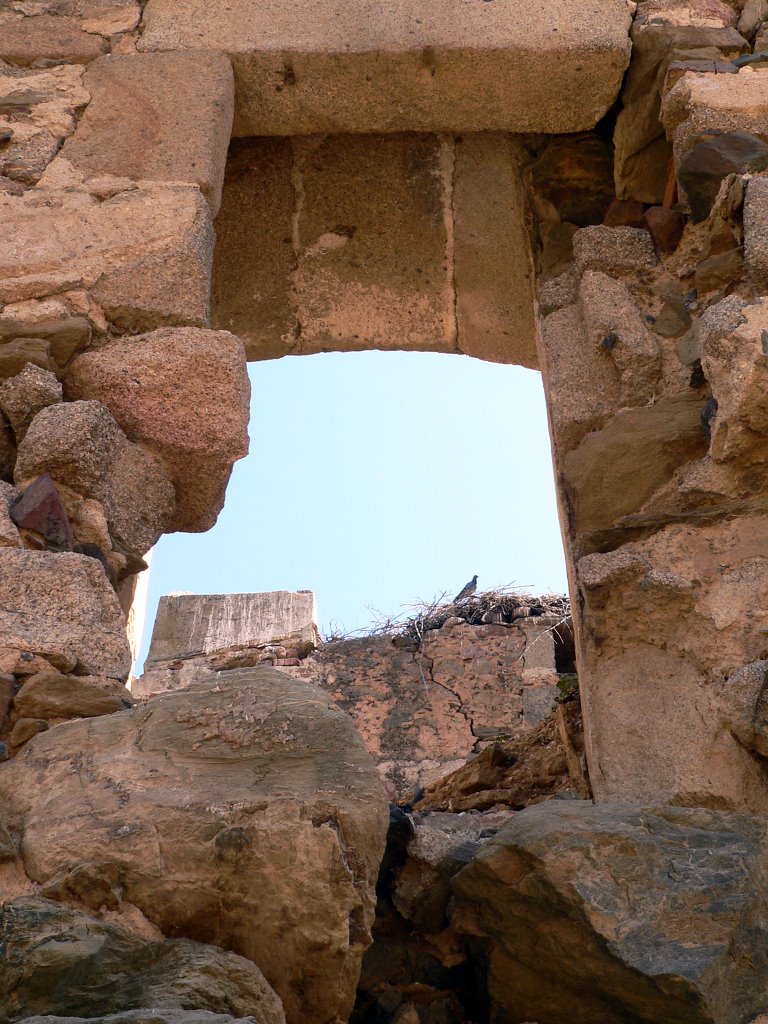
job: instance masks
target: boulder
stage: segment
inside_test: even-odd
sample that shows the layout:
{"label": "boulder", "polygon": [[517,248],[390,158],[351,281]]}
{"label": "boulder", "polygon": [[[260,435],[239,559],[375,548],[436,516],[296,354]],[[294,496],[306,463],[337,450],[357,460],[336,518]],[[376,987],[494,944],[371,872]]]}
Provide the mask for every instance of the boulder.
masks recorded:
{"label": "boulder", "polygon": [[762,818],[725,811],[679,807],[644,808],[618,804],[593,805],[586,802],[552,802],[525,809],[489,840],[453,882],[455,902],[452,925],[466,935],[485,961],[493,1021],[536,1021],[540,1024],[625,1024],[629,1020],[655,1024],[739,1024],[764,1009],[768,967],[765,891],[766,833]]}
{"label": "boulder", "polygon": [[280,1001],[255,964],[235,954],[185,939],[159,941],[143,938],[114,925],[40,897],[22,897],[0,906],[0,921],[8,943],[0,985],[0,1021],[40,1017],[46,1021],[105,1017],[110,1021],[165,1021],[164,1010],[210,1011],[205,1014],[176,1014],[180,1024],[198,1016],[219,1024],[219,1013],[252,1019],[261,1024],[286,1024]]}
{"label": "boulder", "polygon": [[745,131],[731,131],[697,136],[692,146],[679,163],[678,170],[678,182],[688,202],[694,222],[700,222],[708,217],[718,195],[723,179],[729,175],[765,170],[768,165],[768,142]]}
{"label": "boulder", "polygon": [[65,391],[69,398],[98,400],[108,408],[126,435],[160,455],[171,474],[176,492],[176,511],[166,528],[177,531],[202,532],[212,527],[223,505],[226,486],[234,463],[248,452],[247,429],[250,389],[242,343],[230,333],[183,328],[162,330],[110,343],[102,348],[76,356],[65,377]]}
{"label": "boulder", "polygon": [[19,448],[15,471],[16,481],[21,487],[45,472],[56,482],[87,498],[95,499],[103,505],[110,532],[121,545],[139,554],[146,552],[167,528],[175,508],[174,488],[164,465],[158,457],[138,445],[129,442],[108,409],[98,401],[74,401],[46,407],[33,419]]}
{"label": "boulder", "polygon": [[56,404],[62,401],[63,393],[62,386],[54,374],[34,364],[27,364],[21,373],[4,381],[0,386],[0,409],[8,420],[13,430],[17,443],[21,442],[32,420],[38,412],[49,405]]}
{"label": "boulder", "polygon": [[61,671],[68,672],[77,667],[78,673],[100,675],[123,680],[128,673],[131,661],[125,630],[125,621],[115,594],[98,561],[79,554],[36,551],[6,547],[0,549],[0,634],[4,648],[40,655]]}
{"label": "boulder", "polygon": [[24,833],[22,855],[26,873],[41,885],[57,877],[61,886],[86,863],[95,861],[115,872],[122,899],[134,905],[162,932],[220,945],[256,962],[283,1000],[289,1020],[318,1024],[347,1019],[352,1007],[361,958],[370,940],[375,884],[388,822],[387,801],[372,762],[347,715],[320,691],[266,667],[218,673],[213,682],[166,694],[140,707],[109,716],[66,723],[33,738],[0,776],[0,791],[9,819]]}

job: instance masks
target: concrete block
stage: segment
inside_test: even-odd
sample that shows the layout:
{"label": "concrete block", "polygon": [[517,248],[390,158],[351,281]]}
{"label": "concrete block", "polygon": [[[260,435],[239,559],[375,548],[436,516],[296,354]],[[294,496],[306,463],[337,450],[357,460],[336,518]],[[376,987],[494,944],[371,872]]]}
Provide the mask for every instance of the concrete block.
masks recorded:
{"label": "concrete block", "polygon": [[222,54],[170,53],[101,58],[90,64],[83,83],[91,98],[75,133],[67,142],[55,162],[65,161],[87,178],[110,176],[135,180],[185,182],[199,186],[215,214],[218,209],[233,115],[234,86],[230,62]]}
{"label": "concrete block", "polygon": [[538,367],[534,310],[533,265],[527,221],[527,205],[522,176],[522,156],[518,142],[508,135],[474,133],[456,140],[453,193],[456,303],[458,347],[465,354],[496,362],[516,364],[532,368]]}
{"label": "concrete block", "polygon": [[467,2],[463,0],[433,0],[428,4],[415,4],[408,0],[361,0],[352,11],[344,0],[261,0],[256,18],[252,0],[233,0],[224,7],[201,0],[147,0],[139,49],[149,51],[192,49],[222,51],[232,57],[237,85],[235,135],[287,135],[334,132],[506,130],[516,132],[574,132],[592,128],[614,101],[629,59],[631,14],[625,0],[541,0],[536,4]]}
{"label": "concrete block", "polygon": [[58,294],[67,289],[86,289],[103,308],[109,321],[126,329],[145,329],[170,324],[207,326],[213,239],[208,206],[197,188],[170,185],[129,189],[101,202],[84,191],[74,190],[58,193],[33,189],[21,196],[0,195],[0,302],[9,303]]}
{"label": "concrete block", "polygon": [[212,653],[238,645],[257,646],[288,638],[300,642],[315,644],[318,640],[317,614],[314,594],[309,591],[266,593],[163,596],[160,601],[146,665],[150,669],[162,662]]}

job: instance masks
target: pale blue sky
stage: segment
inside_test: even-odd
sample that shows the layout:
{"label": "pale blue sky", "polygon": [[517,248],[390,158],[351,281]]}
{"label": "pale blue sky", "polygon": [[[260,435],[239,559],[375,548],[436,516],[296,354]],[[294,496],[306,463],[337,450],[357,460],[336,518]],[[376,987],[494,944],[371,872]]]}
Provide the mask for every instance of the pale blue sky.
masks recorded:
{"label": "pale blue sky", "polygon": [[446,593],[449,599],[477,572],[480,591],[512,582],[535,593],[565,592],[567,586],[555,501],[543,392],[538,372],[451,355],[368,352],[295,357],[248,365],[252,386],[249,457],[235,465],[224,508],[215,527],[206,534],[165,536],[154,551],[144,649],[149,639],[159,596],[173,591],[209,593],[310,589],[316,593],[321,629],[351,631],[368,626],[380,615],[402,614],[406,605]]}

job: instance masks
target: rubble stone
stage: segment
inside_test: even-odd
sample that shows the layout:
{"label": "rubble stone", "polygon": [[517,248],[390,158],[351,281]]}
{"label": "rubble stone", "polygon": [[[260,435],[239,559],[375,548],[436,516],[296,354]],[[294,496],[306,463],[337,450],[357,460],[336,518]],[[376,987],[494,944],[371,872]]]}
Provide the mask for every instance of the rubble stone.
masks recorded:
{"label": "rubble stone", "polygon": [[7,548],[0,548],[0,632],[5,647],[42,656],[62,671],[68,672],[77,667],[79,672],[124,679],[130,667],[130,656],[122,613],[114,593],[100,565],[92,559],[73,553],[55,553]]}
{"label": "rubble stone", "polygon": [[115,341],[102,348],[76,356],[65,375],[65,392],[70,398],[99,400],[109,409],[128,437],[156,453],[168,468],[176,490],[176,512],[163,529],[197,532],[211,528],[222,506],[232,464],[247,453],[250,386],[241,342],[229,333],[182,328],[161,330],[124,340]]}
{"label": "rubble stone", "polygon": [[29,364],[16,376],[5,380],[0,386],[0,409],[8,420],[14,432],[17,444],[21,442],[34,416],[43,408],[61,402],[63,397],[63,389],[55,375],[33,364]]}
{"label": "rubble stone", "polygon": [[46,546],[57,550],[72,551],[73,543],[72,528],[61,496],[49,473],[44,473],[31,482],[20,495],[17,490],[10,512],[10,517],[19,530],[30,530],[39,535],[45,542]]}
{"label": "rubble stone", "polygon": [[574,237],[574,258],[577,271],[581,273],[589,270],[602,272],[615,277],[653,268],[657,264],[657,259],[649,232],[643,229],[631,228],[611,228],[600,225],[587,227],[578,231]]}
{"label": "rubble stone", "polygon": [[123,710],[134,705],[130,692],[123,686],[109,685],[109,681],[104,681],[84,677],[42,672],[29,677],[14,698],[15,711],[22,717],[42,719],[61,718],[91,718]]}
{"label": "rubble stone", "polygon": [[107,47],[103,39],[86,31],[78,18],[45,13],[31,17],[8,9],[0,12],[0,60],[23,66],[29,66],[41,60],[62,61],[78,64],[86,64],[106,51]]}
{"label": "rubble stone", "polygon": [[[0,915],[4,925],[13,929],[14,939],[0,986],[0,1012],[7,1017],[21,1011],[30,1019],[71,1024],[75,1021],[95,1018],[109,1024],[231,1024],[234,1017],[266,1024],[286,1024],[280,1001],[256,965],[234,954],[186,939],[151,940],[83,912],[34,895],[4,903]],[[92,863],[90,873],[80,872],[65,898],[77,897],[98,912],[100,898],[111,901],[104,866]]]}

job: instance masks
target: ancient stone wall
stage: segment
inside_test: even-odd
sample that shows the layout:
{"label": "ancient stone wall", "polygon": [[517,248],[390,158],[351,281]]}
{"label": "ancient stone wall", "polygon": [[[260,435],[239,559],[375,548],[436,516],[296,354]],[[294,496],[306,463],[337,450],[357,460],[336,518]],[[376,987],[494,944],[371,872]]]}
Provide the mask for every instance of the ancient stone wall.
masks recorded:
{"label": "ancient stone wall", "polygon": [[[573,609],[587,758],[596,800],[538,805],[470,840],[417,821],[404,871],[425,884],[400,890],[401,917],[426,930],[435,977],[463,962],[481,993],[465,1013],[498,1021],[741,1024],[765,1013],[766,715],[768,536],[764,444],[768,339],[768,8],[765,0],[546,0],[534,5],[473,2],[260,3],[156,0],[0,0],[0,654],[3,929],[9,959],[0,981],[10,1020],[123,1012],[211,1013],[322,1024],[347,1022],[373,918],[374,882],[383,851],[386,809],[378,774],[350,720],[322,689],[263,665],[221,668],[136,708],[124,686],[131,664],[125,618],[144,555],[165,531],[209,529],[221,508],[232,463],[247,452],[247,358],[364,347],[434,349],[540,366],[545,385]],[[370,1020],[444,1021],[420,1000],[424,981],[410,976],[394,994],[371,987]],[[132,964],[128,996],[111,980],[58,985],[98,932],[104,961]],[[379,884],[398,884],[391,858]]]}

